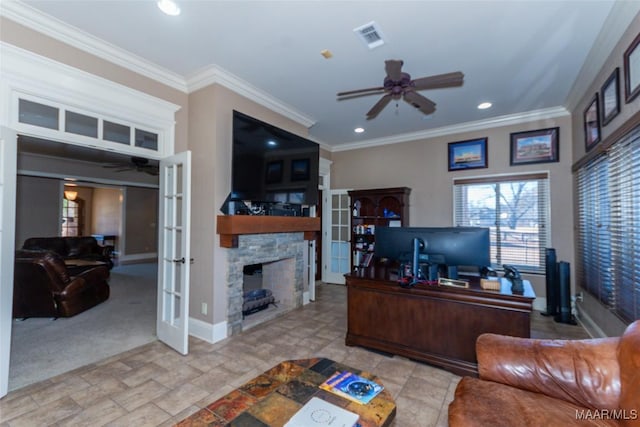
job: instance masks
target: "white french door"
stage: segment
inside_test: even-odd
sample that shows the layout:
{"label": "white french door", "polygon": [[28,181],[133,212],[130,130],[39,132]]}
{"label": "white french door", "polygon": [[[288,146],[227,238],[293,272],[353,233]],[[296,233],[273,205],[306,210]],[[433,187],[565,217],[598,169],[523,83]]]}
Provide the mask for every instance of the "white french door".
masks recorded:
{"label": "white french door", "polygon": [[1,203],[0,210],[0,398],[7,395],[8,389],[12,317],[13,283],[15,223],[16,187],[17,148],[17,135],[14,131],[5,127],[0,127],[0,199]]}
{"label": "white french door", "polygon": [[324,260],[327,260],[325,266],[325,275],[323,280],[330,283],[345,284],[344,274],[350,272],[350,202],[347,190],[330,190],[326,211],[329,216],[329,235],[325,237],[328,244],[323,245],[326,249]]}
{"label": "white french door", "polygon": [[157,334],[159,339],[183,355],[188,353],[189,290],[190,278],[190,231],[191,151],[186,151],[163,159],[160,163],[160,201],[159,224],[158,295],[157,320]]}

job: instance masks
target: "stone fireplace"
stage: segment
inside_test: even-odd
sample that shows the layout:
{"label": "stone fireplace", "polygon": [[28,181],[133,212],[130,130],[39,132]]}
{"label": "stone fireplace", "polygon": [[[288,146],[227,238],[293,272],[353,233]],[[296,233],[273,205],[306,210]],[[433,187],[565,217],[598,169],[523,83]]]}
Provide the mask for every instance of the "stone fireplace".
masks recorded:
{"label": "stone fireplace", "polygon": [[238,236],[237,247],[229,248],[227,253],[228,269],[227,275],[228,297],[228,315],[227,319],[228,337],[243,331],[243,317],[242,313],[243,297],[244,267],[248,265],[262,264],[264,287],[271,289],[276,299],[276,305],[284,307],[279,313],[289,311],[302,305],[305,267],[304,252],[307,245],[301,232],[286,233],[248,234]]}

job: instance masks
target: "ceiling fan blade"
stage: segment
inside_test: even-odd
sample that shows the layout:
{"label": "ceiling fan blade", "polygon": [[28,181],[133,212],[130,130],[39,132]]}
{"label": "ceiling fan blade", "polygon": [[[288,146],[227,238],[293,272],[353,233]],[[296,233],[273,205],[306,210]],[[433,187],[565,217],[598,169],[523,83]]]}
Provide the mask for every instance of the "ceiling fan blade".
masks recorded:
{"label": "ceiling fan blade", "polygon": [[361,97],[381,94],[385,92],[383,89],[379,89],[381,90],[375,90],[370,92],[356,93],[351,95],[339,97],[336,99],[339,101],[348,100]]}
{"label": "ceiling fan blade", "polygon": [[452,87],[460,86],[463,84],[464,74],[461,72],[452,72],[443,74],[420,78],[413,80],[413,86],[415,90],[419,90]]}
{"label": "ceiling fan blade", "polygon": [[387,75],[389,79],[396,82],[402,80],[402,73],[401,69],[403,64],[403,60],[385,60],[385,68]]}
{"label": "ceiling fan blade", "polygon": [[391,101],[392,97],[390,94],[386,94],[368,111],[366,115],[367,120],[370,120],[376,117],[384,108],[387,104]]}
{"label": "ceiling fan blade", "polygon": [[411,91],[405,91],[403,99],[410,104],[421,111],[423,113],[428,115],[434,112],[436,108],[436,104],[432,101],[425,97],[419,94],[414,91],[410,90]]}
{"label": "ceiling fan blade", "polygon": [[347,91],[342,92],[338,92],[337,95],[339,97],[352,95],[367,92],[371,92],[384,90],[383,86],[379,87],[375,87],[362,89]]}

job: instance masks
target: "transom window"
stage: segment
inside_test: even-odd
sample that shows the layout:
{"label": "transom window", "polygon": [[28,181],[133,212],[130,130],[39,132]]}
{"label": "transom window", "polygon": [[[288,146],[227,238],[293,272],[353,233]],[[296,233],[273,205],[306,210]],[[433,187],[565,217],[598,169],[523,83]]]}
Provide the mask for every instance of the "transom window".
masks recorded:
{"label": "transom window", "polygon": [[458,179],[454,180],[454,220],[456,226],[478,226],[490,228],[491,258],[493,267],[501,268],[503,264],[514,265],[522,271],[532,273],[545,273],[545,250],[550,240],[549,233],[549,186],[547,173],[534,173],[534,174]]}

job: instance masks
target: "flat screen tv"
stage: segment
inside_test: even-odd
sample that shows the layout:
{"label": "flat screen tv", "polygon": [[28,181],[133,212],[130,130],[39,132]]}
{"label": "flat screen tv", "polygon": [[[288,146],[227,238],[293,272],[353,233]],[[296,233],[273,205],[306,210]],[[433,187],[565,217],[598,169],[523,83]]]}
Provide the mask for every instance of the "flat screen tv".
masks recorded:
{"label": "flat screen tv", "polygon": [[254,203],[293,205],[316,205],[318,201],[319,159],[319,145],[314,142],[239,112],[233,110],[232,180],[231,199],[247,201]]}

